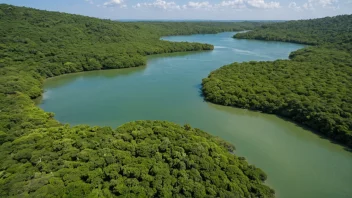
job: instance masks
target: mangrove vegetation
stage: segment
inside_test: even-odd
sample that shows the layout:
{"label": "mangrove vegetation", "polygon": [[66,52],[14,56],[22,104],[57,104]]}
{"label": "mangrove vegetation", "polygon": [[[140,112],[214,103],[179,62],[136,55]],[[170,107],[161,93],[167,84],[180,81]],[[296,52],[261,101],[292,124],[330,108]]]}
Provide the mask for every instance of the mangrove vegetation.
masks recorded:
{"label": "mangrove vegetation", "polygon": [[352,15],[341,15],[343,16],[329,17],[320,19],[293,21],[279,23],[267,24],[248,32],[236,34],[234,38],[245,39],[255,39],[276,41],[293,42],[313,45],[291,53],[288,60],[279,60],[271,62],[250,62],[230,64],[210,73],[208,78],[203,79],[203,92],[206,100],[219,104],[257,110],[282,116],[304,125],[330,138],[346,145],[352,148]]}
{"label": "mangrove vegetation", "polygon": [[140,121],[128,123],[114,130],[109,127],[70,126],[62,124],[54,119],[54,114],[46,112],[35,106],[33,99],[41,95],[43,79],[67,73],[94,70],[133,67],[146,64],[145,55],[161,53],[188,51],[211,50],[213,46],[206,44],[181,42],[177,43],[159,40],[160,36],[228,31],[251,29],[261,25],[257,23],[218,23],[208,22],[172,23],[146,22],[124,23],[69,14],[44,11],[1,4],[0,9],[0,164],[0,197],[183,197],[274,197],[274,191],[263,184],[266,177],[264,172],[246,162],[244,158],[233,155],[234,146],[188,125],[182,126],[167,122],[155,121]]}

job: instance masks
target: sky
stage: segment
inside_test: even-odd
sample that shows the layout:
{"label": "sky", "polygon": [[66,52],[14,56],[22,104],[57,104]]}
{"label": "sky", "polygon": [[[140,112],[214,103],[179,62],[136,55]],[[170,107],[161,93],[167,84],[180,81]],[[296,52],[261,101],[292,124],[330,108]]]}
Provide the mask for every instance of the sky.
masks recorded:
{"label": "sky", "polygon": [[23,6],[53,11],[57,11],[115,20],[135,19],[144,20],[289,20],[302,19],[319,18],[327,16],[334,16],[344,14],[352,14],[352,0],[0,0],[0,3],[13,4],[11,5]]}

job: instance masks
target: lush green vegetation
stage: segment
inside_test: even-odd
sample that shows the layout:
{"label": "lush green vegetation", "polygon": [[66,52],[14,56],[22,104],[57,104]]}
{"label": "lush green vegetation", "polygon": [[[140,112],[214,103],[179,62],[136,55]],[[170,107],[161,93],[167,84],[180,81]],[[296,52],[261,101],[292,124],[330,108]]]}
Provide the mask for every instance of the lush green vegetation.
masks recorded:
{"label": "lush green vegetation", "polygon": [[264,25],[264,27],[246,33],[236,34],[234,38],[241,38],[284,41],[311,44],[315,47],[308,47],[291,53],[290,60],[280,60],[272,62],[258,62],[234,63],[223,67],[211,73],[208,78],[203,79],[203,90],[206,100],[220,104],[258,110],[268,113],[273,113],[288,118],[305,125],[333,139],[352,147],[352,57],[351,53],[352,45],[352,15],[344,15],[335,17],[312,20],[293,21],[282,23]]}
{"label": "lush green vegetation", "polygon": [[61,13],[43,11],[0,4],[0,163],[0,197],[153,197],[274,197],[274,191],[262,183],[267,177],[260,169],[248,164],[243,158],[239,158],[232,154],[234,147],[219,139],[186,125],[182,127],[172,123],[155,121],[139,121],[126,124],[115,130],[108,127],[69,126],[58,123],[52,113],[47,113],[35,106],[32,100],[42,94],[42,83],[45,78],[73,72],[101,69],[132,67],[145,64],[144,55],[181,51],[211,50],[214,46],[197,43],[175,43],[159,40],[160,36],[167,35],[201,33],[215,33],[220,31],[250,29],[258,25],[257,23],[163,23],[153,22],[123,23]]}
{"label": "lush green vegetation", "polygon": [[74,127],[62,126],[47,128],[37,128],[30,133],[22,136],[11,142],[3,143],[0,154],[2,160],[0,176],[0,197],[12,196],[16,197],[29,195],[33,197],[113,197],[117,196],[130,197],[259,197],[273,197],[273,190],[261,183],[266,179],[266,175],[260,170],[250,165],[242,158],[238,158],[229,152],[234,150],[232,146],[197,129],[193,129],[189,125],[181,126],[167,122],[157,121],[139,121],[126,124],[114,130],[108,127],[96,127],[80,126]]}
{"label": "lush green vegetation", "polygon": [[41,94],[39,79],[63,74],[82,71],[131,67],[145,65],[145,55],[185,51],[212,50],[213,46],[206,44],[182,42],[178,43],[159,40],[161,36],[168,35],[202,33],[214,33],[227,30],[240,30],[252,28],[259,23],[213,23],[209,22],[199,23],[171,23],[149,22],[124,23],[56,12],[48,12],[2,4],[0,8],[0,34],[1,38],[0,49],[0,67],[2,76],[0,89],[1,93],[9,94],[19,90],[33,98]]}
{"label": "lush green vegetation", "polygon": [[352,48],[352,38],[351,29],[352,19],[351,15],[342,15],[340,16],[323,18],[311,20],[306,20],[290,21],[282,23],[271,23],[265,24],[260,28],[256,28],[255,30],[244,33],[234,35],[234,38],[256,39],[263,40],[278,41],[291,42],[303,44],[314,45],[322,46],[322,45],[344,50],[351,52]]}

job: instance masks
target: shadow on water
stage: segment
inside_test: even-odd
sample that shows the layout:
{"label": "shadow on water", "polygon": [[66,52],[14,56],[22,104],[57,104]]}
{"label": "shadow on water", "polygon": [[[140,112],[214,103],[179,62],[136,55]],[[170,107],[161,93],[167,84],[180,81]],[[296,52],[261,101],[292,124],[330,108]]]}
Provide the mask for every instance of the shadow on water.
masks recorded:
{"label": "shadow on water", "polygon": [[147,60],[149,61],[151,60],[163,58],[166,57],[164,58],[177,57],[183,57],[191,55],[199,54],[203,53],[212,52],[210,51],[191,51],[189,52],[177,52],[171,53],[159,54],[151,55],[147,56]]}
{"label": "shadow on water", "polygon": [[[62,75],[46,79],[45,82],[45,86],[50,89],[54,88],[58,88],[73,82],[83,79],[88,80],[86,79],[95,78],[103,78],[112,79],[118,76],[126,76],[138,73],[144,71],[146,68],[146,66],[141,66],[137,67],[120,69],[100,70],[88,71],[74,73]],[[42,104],[45,102],[44,97],[44,96],[46,92],[45,89],[41,96],[33,100],[36,105]]]}
{"label": "shadow on water", "polygon": [[209,107],[214,108],[220,111],[226,112],[232,114],[233,114],[235,110],[237,115],[243,115],[253,117],[258,117],[266,119],[270,119],[266,116],[262,116],[265,115],[272,115],[287,122],[293,123],[295,126],[300,128],[306,131],[310,131],[316,135],[320,138],[328,141],[333,144],[342,146],[344,150],[349,151],[347,152],[352,152],[352,149],[350,148],[346,145],[338,142],[330,138],[326,135],[301,123],[299,123],[289,118],[274,114],[267,113],[260,111],[253,110],[242,108],[231,106],[226,106],[213,103],[206,101],[202,90],[202,83],[195,85],[195,88],[197,88],[198,96],[202,98],[203,102],[207,103]]}
{"label": "shadow on water", "polygon": [[[274,114],[266,113],[259,111],[252,110],[243,108],[240,108],[232,106],[228,106],[220,105],[209,102],[205,100],[203,94],[202,95],[201,84],[199,90],[200,94],[199,94],[208,105],[209,107],[225,112],[232,114],[247,116],[251,117],[255,117],[263,119],[270,120],[270,119],[271,118],[266,115],[271,115],[280,119],[286,122],[290,122],[291,123],[296,127],[303,129],[304,131],[311,132],[320,138],[328,141],[333,144],[342,146],[345,151],[352,152],[352,149],[350,148],[346,145],[333,140],[326,135],[303,124],[282,116]],[[279,122],[275,124],[282,124],[285,122]]]}
{"label": "shadow on water", "polygon": [[47,79],[45,80],[46,87],[51,88],[56,88],[74,82],[78,80],[84,79],[86,80],[92,78],[105,78],[110,79],[114,78],[118,76],[126,76],[138,73],[144,71],[146,68],[146,66],[140,66],[138,67],[129,68],[117,69],[103,70],[87,71],[63,75]]}
{"label": "shadow on water", "polygon": [[201,97],[203,100],[203,102],[206,102],[204,96],[202,89],[202,84],[201,83],[196,85],[195,86],[195,87],[197,90],[199,97]]}
{"label": "shadow on water", "polygon": [[[342,146],[345,151],[352,152],[352,148],[350,148],[346,145],[338,142],[330,138],[326,135],[322,133],[317,130],[313,129],[308,126],[305,125],[301,123],[299,123],[286,117],[280,116],[281,115],[272,114],[279,118],[288,122],[290,122],[294,124],[295,126],[311,132],[318,136],[320,138],[328,141],[333,144]],[[262,113],[264,112],[259,112]],[[266,114],[265,112],[264,114]]]}

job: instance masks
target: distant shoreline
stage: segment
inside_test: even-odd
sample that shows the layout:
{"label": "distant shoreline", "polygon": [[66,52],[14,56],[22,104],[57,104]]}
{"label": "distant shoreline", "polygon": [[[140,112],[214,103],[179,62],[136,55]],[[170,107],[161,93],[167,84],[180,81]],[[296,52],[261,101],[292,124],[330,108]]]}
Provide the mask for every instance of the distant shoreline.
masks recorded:
{"label": "distant shoreline", "polygon": [[154,22],[284,22],[289,20],[220,20],[202,19],[110,19],[114,21],[127,22],[149,22],[147,21]]}

